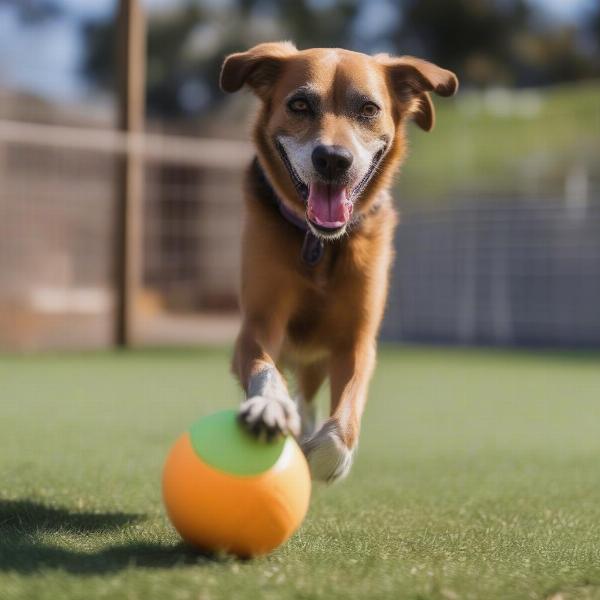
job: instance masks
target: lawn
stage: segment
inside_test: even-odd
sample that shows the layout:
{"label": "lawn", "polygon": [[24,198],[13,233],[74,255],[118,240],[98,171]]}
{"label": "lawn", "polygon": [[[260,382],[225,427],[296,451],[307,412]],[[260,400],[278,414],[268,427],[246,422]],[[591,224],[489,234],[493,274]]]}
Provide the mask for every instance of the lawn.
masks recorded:
{"label": "lawn", "polygon": [[511,197],[511,192],[524,191],[530,196],[562,193],[565,178],[575,165],[586,168],[592,180],[599,169],[597,156],[600,152],[600,86],[598,82],[585,83],[525,90],[476,92],[462,89],[453,100],[435,98],[437,117],[435,129],[428,135],[414,127],[410,133],[410,153],[399,180],[398,197],[405,202],[417,199],[419,206],[426,202],[440,202],[448,200],[446,194],[462,197],[464,191],[495,191]]}
{"label": "lawn", "polygon": [[300,531],[272,556],[250,561],[198,556],[181,545],[162,512],[159,484],[162,462],[172,440],[198,416],[235,403],[240,395],[229,375],[225,350],[154,351],[0,358],[0,599],[54,600],[109,598],[134,600],[303,599],[544,599],[566,600],[600,598],[600,355],[388,348],[381,352],[355,468],[348,480],[332,487],[315,486],[310,512]]}

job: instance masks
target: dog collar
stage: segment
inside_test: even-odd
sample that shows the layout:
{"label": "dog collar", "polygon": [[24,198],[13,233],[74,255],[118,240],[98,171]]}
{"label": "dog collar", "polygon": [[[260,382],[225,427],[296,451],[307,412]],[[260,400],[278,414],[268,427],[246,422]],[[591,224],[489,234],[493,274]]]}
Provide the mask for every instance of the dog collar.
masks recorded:
{"label": "dog collar", "polygon": [[323,240],[315,235],[310,229],[305,219],[300,218],[283,203],[276,193],[259,163],[258,159],[256,156],[253,161],[252,169],[267,192],[265,196],[269,202],[277,207],[282,217],[288,222],[300,230],[305,233],[301,251],[301,258],[303,263],[310,267],[314,267],[320,262],[324,255],[325,251],[325,245]]}

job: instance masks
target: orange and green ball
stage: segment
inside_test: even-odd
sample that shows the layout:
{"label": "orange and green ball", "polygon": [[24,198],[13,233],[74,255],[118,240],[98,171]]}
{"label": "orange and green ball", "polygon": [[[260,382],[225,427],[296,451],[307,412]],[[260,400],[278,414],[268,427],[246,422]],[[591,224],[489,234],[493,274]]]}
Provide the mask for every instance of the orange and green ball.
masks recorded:
{"label": "orange and green ball", "polygon": [[243,429],[237,421],[236,412],[227,410],[202,418],[178,439],[169,453],[164,468],[162,485],[164,502],[172,524],[186,542],[207,551],[225,551],[244,557],[248,557],[268,553],[288,539],[302,522],[308,509],[311,487],[308,465],[297,443],[290,437],[268,443],[257,440]]}

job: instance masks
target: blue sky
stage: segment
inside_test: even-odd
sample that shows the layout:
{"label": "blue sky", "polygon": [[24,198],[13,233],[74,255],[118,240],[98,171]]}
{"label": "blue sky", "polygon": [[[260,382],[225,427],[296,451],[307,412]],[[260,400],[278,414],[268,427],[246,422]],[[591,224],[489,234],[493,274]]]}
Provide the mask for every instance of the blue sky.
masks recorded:
{"label": "blue sky", "polygon": [[[58,0],[65,10],[65,17],[34,27],[23,27],[12,11],[0,5],[0,86],[29,91],[57,100],[78,100],[90,92],[82,83],[78,70],[81,53],[81,40],[78,33],[78,24],[81,19],[92,17],[106,17],[113,13],[116,0]],[[598,0],[528,0],[532,4],[552,18],[565,21],[575,21],[587,9],[593,6]],[[176,4],[181,0],[142,0],[150,10],[160,10]]]}
{"label": "blue sky", "polygon": [[584,10],[591,8],[596,4],[598,0],[529,0],[529,3],[535,6],[541,10],[546,10],[556,18],[567,20],[571,20],[578,17]]}

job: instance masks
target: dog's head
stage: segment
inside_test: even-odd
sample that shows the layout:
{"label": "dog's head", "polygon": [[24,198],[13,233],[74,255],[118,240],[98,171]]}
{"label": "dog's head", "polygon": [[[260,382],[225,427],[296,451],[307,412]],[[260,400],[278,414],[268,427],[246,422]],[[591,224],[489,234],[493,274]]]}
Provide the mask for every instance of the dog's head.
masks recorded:
{"label": "dog's head", "polygon": [[305,216],[314,233],[323,237],[336,237],[343,234],[353,215],[367,209],[377,190],[386,184],[404,154],[404,124],[411,119],[428,132],[434,125],[434,110],[429,91],[444,96],[453,95],[458,87],[457,77],[451,72],[425,61],[411,57],[370,56],[341,49],[314,49],[299,51],[289,42],[261,44],[246,52],[233,54],[226,58],[221,73],[221,88],[227,92],[235,92],[247,84],[263,102],[255,130],[259,158],[278,194],[290,209]]}

